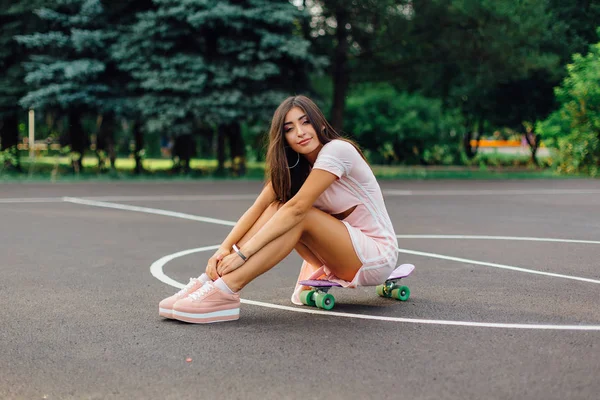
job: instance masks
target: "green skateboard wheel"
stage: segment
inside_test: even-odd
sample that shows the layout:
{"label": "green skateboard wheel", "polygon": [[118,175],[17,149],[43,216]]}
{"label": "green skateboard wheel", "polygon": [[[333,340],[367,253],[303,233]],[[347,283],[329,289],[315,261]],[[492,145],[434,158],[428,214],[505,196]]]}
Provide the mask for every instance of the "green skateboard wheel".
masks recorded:
{"label": "green skateboard wheel", "polygon": [[334,307],[335,303],[335,299],[334,299],[333,295],[326,293],[317,293],[316,300],[316,306],[319,308],[326,310],[330,310]]}
{"label": "green skateboard wheel", "polygon": [[383,285],[377,285],[376,288],[377,294],[382,297],[390,297],[390,294],[388,290],[387,289],[386,285],[382,284]]}
{"label": "green skateboard wheel", "polygon": [[407,301],[410,296],[410,289],[406,286],[401,286],[392,290],[392,297],[402,301]]}
{"label": "green skateboard wheel", "polygon": [[313,290],[305,290],[300,293],[300,299],[302,303],[302,304],[314,307],[317,305],[313,299],[313,294],[316,292]]}

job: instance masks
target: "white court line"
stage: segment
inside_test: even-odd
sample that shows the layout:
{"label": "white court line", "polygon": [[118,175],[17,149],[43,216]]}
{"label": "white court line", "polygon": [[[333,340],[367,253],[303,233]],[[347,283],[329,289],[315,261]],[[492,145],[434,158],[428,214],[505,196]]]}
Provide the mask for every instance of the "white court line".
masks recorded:
{"label": "white court line", "polygon": [[[240,194],[238,195],[175,195],[153,196],[104,196],[78,197],[78,199],[86,200],[105,201],[204,201],[245,200],[253,200],[257,198],[257,194]],[[46,197],[44,198],[0,198],[0,204],[25,203],[49,203],[64,202],[65,197]]]}
{"label": "white court line", "polygon": [[541,275],[553,277],[573,280],[586,282],[600,284],[600,280],[593,279],[561,274],[545,272],[537,270],[528,269],[506,265],[493,263],[485,262],[463,258],[448,256],[443,255],[398,248],[398,252],[403,253],[447,260],[470,264],[486,266],[495,268],[511,270],[519,272]]}
{"label": "white court line", "polygon": [[[554,189],[546,190],[542,189],[520,190],[512,190],[507,190],[384,190],[382,194],[392,196],[424,196],[485,195],[547,195],[554,194],[558,195],[571,194],[600,194],[600,190],[590,189],[585,189],[581,190],[575,189]],[[86,199],[104,201],[184,201],[207,200],[253,200],[257,198],[258,193],[253,194],[219,195],[188,195],[144,196],[110,196],[86,197]]]}
{"label": "white court line", "polygon": [[508,195],[512,196],[517,195],[564,195],[569,194],[573,195],[578,194],[600,194],[600,190],[594,189],[547,189],[515,190],[511,189],[501,190],[487,190],[483,189],[479,190],[397,190],[389,189],[387,190],[382,190],[384,196],[458,196],[465,195],[472,196],[476,195],[487,196],[491,195],[495,196],[500,195]]}
{"label": "white court line", "polygon": [[51,203],[62,202],[64,201],[62,197],[58,197],[56,198],[4,198],[0,199],[0,204],[26,203]]}
{"label": "white court line", "polygon": [[210,201],[233,200],[255,200],[259,194],[240,194],[238,195],[176,195],[154,196],[109,196],[85,197],[85,199],[103,201]]}
{"label": "white court line", "polygon": [[[241,303],[276,309],[303,313],[359,319],[421,324],[478,327],[513,329],[558,330],[600,331],[600,325],[564,325],[530,324],[489,323],[481,322],[401,318],[338,312],[299,308],[249,300],[241,299]],[[124,205],[91,201],[73,198],[64,198],[65,201],[77,204],[134,211],[169,216],[219,224],[235,224],[231,222],[161,210]],[[150,268],[151,274],[161,281],[177,288],[181,288],[185,286],[164,274],[163,267],[167,262],[182,256],[194,253],[218,248],[218,245],[187,250],[165,256],[153,263]],[[538,271],[521,269],[516,267],[504,266],[497,264],[476,262],[480,265],[495,266],[501,268],[507,267],[520,271],[552,276],[558,276],[558,274],[551,274]],[[578,278],[587,282],[600,283],[586,278]],[[443,256],[450,260],[467,260]],[[568,280],[577,278],[564,275]],[[473,263],[472,259],[467,262]]]}
{"label": "white court line", "polygon": [[[230,226],[234,226],[236,222],[222,220],[182,213],[158,209],[119,204],[64,197],[65,201],[78,204],[107,208],[147,213],[203,222]],[[466,263],[516,271],[520,272],[561,278],[594,283],[600,283],[600,281],[592,279],[581,277],[558,274],[529,269],[468,259],[448,256],[433,253],[429,253],[397,248],[399,252]],[[543,241],[563,242],[574,243],[594,243],[599,244],[600,242],[560,239],[539,238]],[[462,238],[475,238],[478,236],[442,235],[434,235],[438,238],[447,238],[451,239]],[[536,238],[522,237],[502,237],[506,240],[517,240],[536,241]],[[397,235],[398,237],[413,238],[426,237],[431,235]],[[484,238],[492,238],[489,236],[484,236]]]}
{"label": "white court line", "polygon": [[465,235],[395,235],[400,239],[457,239],[480,240],[496,240],[519,241],[553,242],[566,243],[596,244],[600,244],[600,241],[581,240],[563,239],[549,238],[527,237],[496,236],[489,236],[481,235],[483,236]]}
{"label": "white court line", "polygon": [[[513,190],[509,189],[503,190],[397,190],[390,189],[382,191],[385,196],[457,196],[464,195],[473,196],[480,195],[484,196],[493,195],[559,195],[600,194],[600,189],[547,189]],[[79,197],[83,199],[101,201],[197,201],[246,200],[255,200],[258,194],[253,194],[211,195],[184,195],[130,196],[103,196]],[[23,203],[46,203],[63,202],[65,197],[48,197],[46,198],[0,198],[0,204]]]}
{"label": "white court line", "polygon": [[63,197],[64,201],[77,204],[106,208],[138,212],[173,217],[183,219],[216,224],[230,226],[235,226],[235,222],[199,216],[183,213],[170,211],[159,209],[112,203],[104,202],[68,197]]}
{"label": "white court line", "polygon": [[[301,313],[348,318],[392,322],[400,322],[418,324],[439,325],[473,327],[513,329],[552,330],[600,331],[600,325],[567,325],[533,324],[494,323],[463,321],[420,319],[381,316],[318,310],[306,308],[279,305],[270,303],[241,299],[241,303],[275,309]],[[150,268],[151,274],[159,280],[167,284],[180,289],[184,287],[185,285],[176,281],[164,274],[163,268],[165,264],[177,258],[194,253],[216,249],[220,246],[217,245],[199,248],[186,250],[171,254],[163,257],[153,263]]]}
{"label": "white court line", "polygon": [[176,258],[182,257],[191,254],[211,250],[215,250],[219,248],[219,245],[215,245],[213,246],[208,246],[200,248],[191,249],[182,251],[165,256],[156,261],[151,265],[150,270],[151,274],[161,281],[171,286],[178,288],[183,288],[185,285],[178,282],[172,279],[163,273],[163,266],[170,261]]}

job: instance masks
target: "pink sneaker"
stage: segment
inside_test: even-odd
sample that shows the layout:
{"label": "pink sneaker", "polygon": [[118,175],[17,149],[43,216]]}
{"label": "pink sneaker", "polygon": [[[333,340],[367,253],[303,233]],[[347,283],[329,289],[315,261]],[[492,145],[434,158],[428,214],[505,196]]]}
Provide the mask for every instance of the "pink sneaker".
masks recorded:
{"label": "pink sneaker", "polygon": [[177,301],[182,299],[186,297],[190,294],[194,292],[198,289],[203,286],[203,282],[196,278],[191,278],[188,284],[178,292],[175,294],[162,300],[159,304],[159,315],[168,318],[173,318],[173,306]]}
{"label": "pink sneaker", "polygon": [[189,296],[176,302],[173,307],[173,318],[182,321],[193,323],[207,323],[236,320],[239,319],[240,303],[239,294],[230,294],[226,293],[214,286],[212,282],[208,282]]}

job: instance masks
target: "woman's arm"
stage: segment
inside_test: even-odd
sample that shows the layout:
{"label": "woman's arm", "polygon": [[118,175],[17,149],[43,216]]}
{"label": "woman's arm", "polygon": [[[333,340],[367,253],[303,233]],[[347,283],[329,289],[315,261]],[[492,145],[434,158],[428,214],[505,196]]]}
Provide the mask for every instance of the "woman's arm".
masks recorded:
{"label": "woman's arm", "polygon": [[[296,195],[281,207],[275,213],[256,234],[243,245],[240,251],[246,258],[255,254],[267,244],[289,231],[303,221],[307,214],[321,194],[337,179],[350,174],[355,164],[364,161],[353,144],[343,140],[332,140],[321,149],[309,175]],[[218,271],[222,276],[240,267],[245,261],[237,254],[230,254],[219,263]]]}
{"label": "woman's arm", "polygon": [[258,219],[267,208],[275,199],[275,194],[270,181],[264,188],[254,203],[241,217],[221,245],[221,247],[230,250],[234,244],[238,242],[250,229],[255,224]]}
{"label": "woman's arm", "polygon": [[317,199],[338,177],[330,172],[318,169],[313,169],[297,194],[280,208],[268,222],[250,239],[243,246],[240,250],[246,257],[250,257],[271,241],[290,230],[302,221]]}
{"label": "woman's arm", "polygon": [[226,238],[222,243],[219,248],[209,260],[207,265],[206,272],[212,279],[217,279],[216,266],[218,262],[225,256],[231,253],[232,246],[246,234],[266,209],[275,199],[275,194],[270,181],[262,191],[251,207],[242,215]]}

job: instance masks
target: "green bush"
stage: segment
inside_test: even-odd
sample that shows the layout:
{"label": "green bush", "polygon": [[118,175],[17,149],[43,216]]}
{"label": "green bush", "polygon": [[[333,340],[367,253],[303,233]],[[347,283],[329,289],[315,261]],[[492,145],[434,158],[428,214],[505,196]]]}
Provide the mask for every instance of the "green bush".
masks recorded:
{"label": "green bush", "polygon": [[10,149],[6,149],[1,151],[0,152],[0,172],[3,172],[6,167],[7,166],[12,165],[16,165],[17,161],[16,157],[14,151],[13,153]]}
{"label": "green bush", "polygon": [[461,121],[460,114],[455,111],[444,111],[440,100],[427,98],[420,95],[397,91],[388,84],[356,89],[348,99],[344,130],[354,137],[365,151],[371,162],[381,164],[454,164],[460,159],[460,137]]}
{"label": "green bush", "polygon": [[559,158],[556,164],[557,169],[563,173],[584,173],[596,177],[600,171],[600,43],[590,46],[590,52],[585,56],[576,53],[573,58],[573,63],[567,66],[568,74],[561,86],[555,89],[555,94],[561,107],[544,121],[538,122],[537,129],[546,144],[555,147],[559,150]]}

